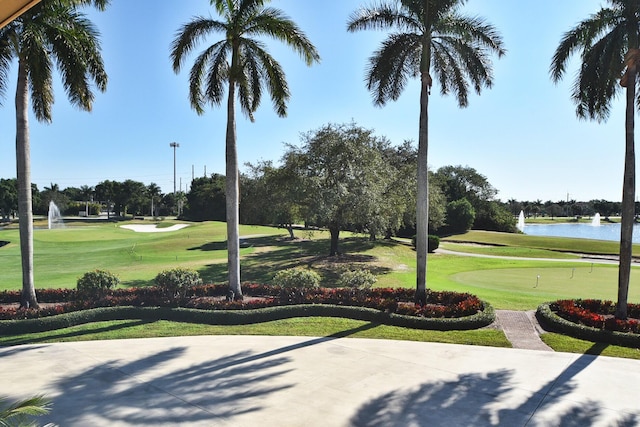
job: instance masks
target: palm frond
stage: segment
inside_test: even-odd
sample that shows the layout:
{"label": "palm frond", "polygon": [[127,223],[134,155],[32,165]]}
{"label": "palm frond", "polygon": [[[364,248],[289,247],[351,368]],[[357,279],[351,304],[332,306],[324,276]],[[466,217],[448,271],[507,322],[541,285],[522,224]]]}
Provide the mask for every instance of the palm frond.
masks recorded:
{"label": "palm frond", "polygon": [[293,49],[305,61],[307,65],[311,65],[315,62],[319,62],[320,58],[319,54],[314,46],[302,30],[288,17],[279,10],[274,8],[265,8],[258,14],[252,17],[251,21],[244,31],[244,35],[250,36],[257,35],[266,35],[284,43]]}
{"label": "palm frond", "polygon": [[381,3],[381,4],[361,8],[352,13],[348,18],[347,29],[350,33],[360,30],[382,30],[395,28],[399,31],[414,32],[420,32],[422,25],[419,15],[410,13],[394,4]]}
{"label": "palm frond", "polygon": [[[225,41],[221,41],[211,46],[201,53],[196,59],[190,72],[189,83],[189,97],[192,108],[199,114],[204,114],[204,102],[209,102],[214,105],[220,105],[223,99],[224,91],[224,86],[227,82],[229,73],[227,60],[227,56],[230,50],[229,44]],[[206,79],[206,85],[203,89],[203,84]]]}
{"label": "palm frond", "polygon": [[380,49],[374,52],[369,59],[369,65],[366,72],[367,89],[372,92],[374,99],[374,104],[381,106],[385,104],[387,100],[397,100],[404,89],[409,78],[419,75],[421,40],[420,35],[408,33],[394,33],[384,40]]}
{"label": "palm frond", "polygon": [[37,425],[34,423],[29,423],[28,419],[32,417],[40,416],[48,414],[50,411],[51,401],[42,396],[38,395],[30,398],[12,403],[8,403],[7,398],[0,398],[0,426],[26,425]]}
{"label": "palm frond", "polygon": [[202,17],[195,17],[194,19],[180,28],[171,44],[170,50],[171,50],[170,56],[174,72],[178,73],[181,69],[188,56],[203,38],[204,38],[212,32],[217,32],[227,33],[227,25],[223,22]]}
{"label": "palm frond", "polygon": [[590,49],[596,39],[600,37],[607,29],[618,24],[620,19],[619,15],[612,9],[602,9],[597,13],[581,22],[575,27],[564,34],[553,56],[550,68],[551,79],[556,83],[563,78],[569,60],[575,52],[580,50],[585,51]]}

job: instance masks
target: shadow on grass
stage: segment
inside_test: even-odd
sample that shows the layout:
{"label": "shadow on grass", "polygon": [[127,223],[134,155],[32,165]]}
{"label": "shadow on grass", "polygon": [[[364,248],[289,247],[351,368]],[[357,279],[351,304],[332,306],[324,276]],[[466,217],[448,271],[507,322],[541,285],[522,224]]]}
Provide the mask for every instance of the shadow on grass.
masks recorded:
{"label": "shadow on grass", "polygon": [[[256,248],[269,247],[268,251],[257,250],[243,258],[241,269],[241,280],[254,282],[269,283],[277,271],[297,267],[312,268],[320,272],[323,277],[322,286],[329,287],[335,286],[336,281],[342,271],[348,269],[366,269],[377,275],[388,273],[392,269],[377,265],[377,257],[361,253],[378,246],[395,246],[395,242],[382,241],[372,242],[365,238],[353,237],[341,240],[340,247],[342,254],[334,257],[329,257],[329,239],[304,240],[288,240],[275,237],[264,237],[252,239],[246,239],[247,243],[253,244]],[[226,263],[216,263],[208,265],[198,271],[205,281],[219,283],[228,280],[228,272]]]}
{"label": "shadow on grass", "polygon": [[32,334],[25,337],[16,337],[15,339],[3,340],[2,343],[3,346],[12,346],[26,344],[31,344],[64,339],[74,337],[82,337],[87,335],[91,335],[104,332],[111,332],[147,324],[154,321],[142,320],[135,321],[127,321],[123,323],[102,327],[66,332],[62,332],[65,330],[56,330],[48,332],[43,336],[35,339]]}

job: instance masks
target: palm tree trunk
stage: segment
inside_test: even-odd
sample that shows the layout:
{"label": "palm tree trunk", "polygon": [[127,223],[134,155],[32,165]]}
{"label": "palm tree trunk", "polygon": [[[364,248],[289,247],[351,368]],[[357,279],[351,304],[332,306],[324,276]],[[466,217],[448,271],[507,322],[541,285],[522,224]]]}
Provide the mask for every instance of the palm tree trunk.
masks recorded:
{"label": "palm tree trunk", "polygon": [[32,197],[30,171],[30,157],[28,115],[28,90],[27,71],[22,60],[19,59],[17,87],[15,102],[16,110],[16,152],[18,199],[19,228],[22,270],[22,290],[20,308],[38,308],[39,306],[36,298],[33,269],[33,228]]}
{"label": "palm tree trunk", "polygon": [[429,77],[427,72],[426,79],[423,73],[421,88],[420,103],[419,136],[417,182],[416,232],[417,279],[415,302],[423,307],[426,303],[427,248],[428,232],[428,166],[427,162],[428,156],[428,117]]}
{"label": "palm tree trunk", "polygon": [[329,226],[330,236],[330,252],[329,256],[334,256],[339,255],[338,245],[339,243],[339,236],[340,228],[337,224],[333,224]]}
{"label": "palm tree trunk", "polygon": [[628,84],[626,88],[625,153],[625,163],[623,183],[622,212],[620,246],[619,262],[618,295],[615,317],[622,320],[627,318],[627,305],[632,255],[632,241],[633,227],[635,220],[635,154],[634,127],[635,113],[636,75],[637,71],[635,63],[627,67]]}
{"label": "palm tree trunk", "polygon": [[229,88],[227,114],[228,114],[226,136],[226,212],[229,286],[235,300],[243,300],[240,280],[239,237],[239,177],[236,140],[236,130],[234,100],[235,100],[235,83],[232,79],[229,83]]}

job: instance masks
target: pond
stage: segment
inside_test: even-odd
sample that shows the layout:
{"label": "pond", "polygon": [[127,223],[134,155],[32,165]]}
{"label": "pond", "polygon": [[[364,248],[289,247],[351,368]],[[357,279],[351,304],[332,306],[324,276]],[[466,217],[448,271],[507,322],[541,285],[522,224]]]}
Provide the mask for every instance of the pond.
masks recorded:
{"label": "pond", "polygon": [[[579,238],[614,241],[620,241],[620,223],[615,223],[611,224],[607,223],[596,226],[584,223],[577,223],[541,224],[530,224],[525,224],[523,232],[528,235]],[[640,224],[634,224],[633,243],[640,243]]]}

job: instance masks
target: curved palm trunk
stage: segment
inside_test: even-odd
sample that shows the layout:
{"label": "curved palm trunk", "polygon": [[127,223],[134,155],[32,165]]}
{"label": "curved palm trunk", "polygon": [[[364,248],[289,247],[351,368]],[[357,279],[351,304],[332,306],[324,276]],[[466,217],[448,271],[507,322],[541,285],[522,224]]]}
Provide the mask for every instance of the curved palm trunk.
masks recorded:
{"label": "curved palm trunk", "polygon": [[236,141],[236,131],[234,102],[235,98],[235,83],[232,79],[229,84],[229,94],[227,112],[228,116],[226,134],[226,213],[227,235],[228,263],[229,286],[235,300],[239,300],[243,299],[240,281],[239,237],[239,202],[238,165]]}
{"label": "curved palm trunk", "polygon": [[632,242],[633,226],[635,219],[635,148],[634,133],[636,82],[637,69],[635,63],[627,68],[628,83],[626,90],[625,151],[625,163],[623,183],[622,212],[619,263],[618,294],[615,318],[620,319],[627,319],[627,305],[632,255]]}
{"label": "curved palm trunk", "polygon": [[18,199],[19,227],[22,270],[22,290],[20,308],[38,308],[39,306],[36,298],[33,269],[33,223],[30,169],[30,157],[28,115],[28,92],[27,71],[21,59],[19,60],[17,86],[15,102],[16,110],[16,152]]}
{"label": "curved palm trunk", "polygon": [[430,77],[428,73],[423,73],[421,81],[419,132],[417,183],[416,233],[417,275],[417,280],[415,302],[423,307],[426,303],[426,291],[428,228],[428,166],[427,162],[428,156],[428,108],[429,86]]}

